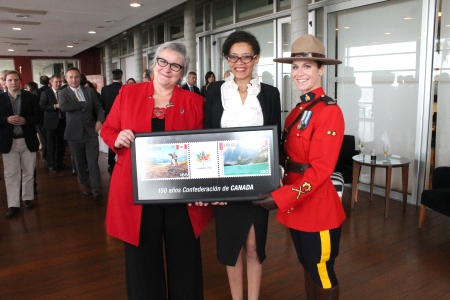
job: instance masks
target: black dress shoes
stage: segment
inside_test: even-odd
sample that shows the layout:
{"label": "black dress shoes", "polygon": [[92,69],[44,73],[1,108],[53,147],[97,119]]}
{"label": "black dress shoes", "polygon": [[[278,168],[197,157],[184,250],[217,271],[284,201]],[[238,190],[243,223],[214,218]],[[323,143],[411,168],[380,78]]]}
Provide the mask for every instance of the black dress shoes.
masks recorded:
{"label": "black dress shoes", "polygon": [[12,218],[19,212],[19,208],[17,207],[9,207],[7,211],[7,212],[4,217],[7,219],[11,219]]}
{"label": "black dress shoes", "polygon": [[24,202],[24,206],[28,209],[32,209],[34,206],[34,204],[32,200],[25,200]]}
{"label": "black dress shoes", "polygon": [[56,167],[52,166],[53,167],[49,167],[49,171],[53,173],[57,173],[59,171]]}

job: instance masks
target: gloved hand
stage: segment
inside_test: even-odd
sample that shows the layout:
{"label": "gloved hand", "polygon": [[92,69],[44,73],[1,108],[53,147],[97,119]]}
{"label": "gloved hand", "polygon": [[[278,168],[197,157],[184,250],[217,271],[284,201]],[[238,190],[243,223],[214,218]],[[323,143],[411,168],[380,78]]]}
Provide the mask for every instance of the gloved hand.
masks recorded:
{"label": "gloved hand", "polygon": [[252,201],[252,204],[261,206],[262,207],[268,210],[273,210],[278,208],[271,194],[260,194],[259,193],[258,198],[260,200]]}

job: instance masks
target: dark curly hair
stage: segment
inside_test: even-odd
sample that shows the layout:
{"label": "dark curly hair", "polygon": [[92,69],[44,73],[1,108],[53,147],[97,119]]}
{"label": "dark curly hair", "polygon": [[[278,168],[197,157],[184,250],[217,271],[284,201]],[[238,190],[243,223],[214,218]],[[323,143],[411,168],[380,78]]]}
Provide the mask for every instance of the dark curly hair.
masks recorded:
{"label": "dark curly hair", "polygon": [[255,37],[251,33],[244,31],[236,31],[231,34],[228,37],[225,41],[222,48],[222,56],[226,56],[230,54],[230,50],[233,45],[237,43],[241,43],[241,42],[249,44],[252,48],[254,52],[255,53],[253,54],[260,55],[260,47],[259,43]]}

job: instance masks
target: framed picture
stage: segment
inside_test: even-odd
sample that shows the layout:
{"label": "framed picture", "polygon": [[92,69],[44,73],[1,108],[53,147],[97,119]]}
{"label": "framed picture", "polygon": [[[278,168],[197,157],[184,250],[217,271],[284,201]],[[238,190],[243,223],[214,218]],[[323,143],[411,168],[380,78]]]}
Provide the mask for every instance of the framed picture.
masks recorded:
{"label": "framed picture", "polygon": [[196,201],[210,202],[221,201],[235,201],[256,200],[259,193],[268,193],[279,187],[280,177],[280,172],[278,160],[278,135],[276,126],[261,126],[256,127],[196,130],[147,133],[136,134],[136,140],[131,144],[134,199],[135,204],[168,203],[192,203]]}

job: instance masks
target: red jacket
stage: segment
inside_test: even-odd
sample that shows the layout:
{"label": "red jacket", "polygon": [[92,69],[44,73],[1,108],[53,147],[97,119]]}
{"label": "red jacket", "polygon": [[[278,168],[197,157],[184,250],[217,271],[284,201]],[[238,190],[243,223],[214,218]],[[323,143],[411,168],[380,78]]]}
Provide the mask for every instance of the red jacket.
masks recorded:
{"label": "red jacket", "polygon": [[303,174],[288,172],[283,181],[284,186],[273,192],[272,195],[278,207],[277,220],[288,227],[305,232],[316,232],[339,227],[345,218],[345,214],[342,205],[330,178],[335,167],[342,143],[344,132],[344,120],[341,110],[331,98],[325,96],[324,91],[320,88],[307,94],[312,95],[311,100],[301,104],[294,108],[287,118],[285,123],[288,127],[295,119],[298,114],[314,99],[323,98],[320,102],[311,109],[313,113],[306,129],[302,130],[297,128],[297,124],[292,127],[284,143],[285,153],[294,162],[312,165]]}
{"label": "red jacket", "polygon": [[[154,92],[153,82],[128,85],[124,85],[121,89],[105,122],[102,127],[100,135],[106,144],[117,153],[118,159],[111,178],[107,209],[106,224],[108,234],[133,245],[139,245],[139,236],[141,220],[142,205],[135,205],[133,201],[133,191],[131,157],[131,150],[128,148],[114,149],[114,143],[121,130],[129,129],[135,133],[152,132],[151,121],[154,102],[152,96]],[[203,125],[203,97],[175,86],[170,102],[174,105],[166,112],[165,131],[201,129]],[[189,206],[188,210],[194,231],[197,237],[212,217],[212,206],[204,207]]]}

